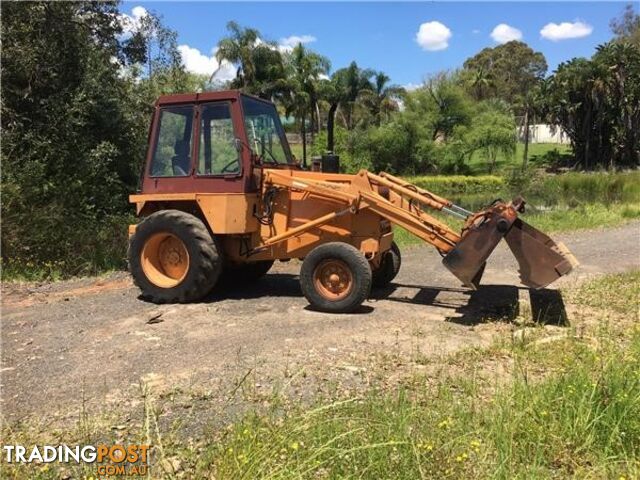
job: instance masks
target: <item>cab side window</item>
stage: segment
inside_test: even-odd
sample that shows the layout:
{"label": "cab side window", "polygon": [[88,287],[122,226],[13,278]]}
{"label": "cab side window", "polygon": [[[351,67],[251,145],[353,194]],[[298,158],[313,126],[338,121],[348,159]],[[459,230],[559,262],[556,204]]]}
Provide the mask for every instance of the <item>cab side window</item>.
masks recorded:
{"label": "cab side window", "polygon": [[226,102],[205,104],[201,110],[200,131],[197,173],[201,175],[219,175],[236,174],[240,172],[240,158],[236,143],[236,138],[231,117],[230,104]]}
{"label": "cab side window", "polygon": [[151,176],[188,176],[191,168],[191,145],[193,118],[193,107],[169,107],[161,110],[159,120],[157,139],[151,165]]}

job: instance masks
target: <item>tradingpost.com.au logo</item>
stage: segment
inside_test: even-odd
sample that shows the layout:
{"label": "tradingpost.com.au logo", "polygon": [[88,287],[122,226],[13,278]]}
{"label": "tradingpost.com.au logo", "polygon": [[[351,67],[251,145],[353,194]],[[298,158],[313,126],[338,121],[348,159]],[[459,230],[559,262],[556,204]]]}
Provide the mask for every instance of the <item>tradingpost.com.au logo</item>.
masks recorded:
{"label": "tradingpost.com.au logo", "polygon": [[7,463],[39,463],[96,464],[96,475],[146,475],[148,471],[150,445],[140,444],[121,445],[117,444],[111,445],[101,444],[97,445],[78,445],[74,446],[62,445],[53,446],[49,445],[34,446],[30,448],[20,445],[3,445],[4,458]]}

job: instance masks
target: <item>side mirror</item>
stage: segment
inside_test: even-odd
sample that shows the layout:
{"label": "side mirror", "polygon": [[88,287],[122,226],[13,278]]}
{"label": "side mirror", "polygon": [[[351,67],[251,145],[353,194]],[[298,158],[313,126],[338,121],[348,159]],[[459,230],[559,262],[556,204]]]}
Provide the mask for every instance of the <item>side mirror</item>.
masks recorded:
{"label": "side mirror", "polygon": [[238,138],[237,137],[233,139],[233,144],[235,148],[238,152],[241,152],[242,150],[243,145],[242,141]]}

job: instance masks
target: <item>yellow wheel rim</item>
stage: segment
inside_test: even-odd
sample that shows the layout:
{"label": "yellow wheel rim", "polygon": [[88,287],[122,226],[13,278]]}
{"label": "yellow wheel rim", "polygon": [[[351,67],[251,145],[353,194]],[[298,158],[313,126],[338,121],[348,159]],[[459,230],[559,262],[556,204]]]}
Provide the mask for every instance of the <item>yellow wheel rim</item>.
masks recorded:
{"label": "yellow wheel rim", "polygon": [[332,301],[338,301],[348,296],[353,287],[354,280],[350,269],[346,263],[340,260],[333,259],[323,261],[314,269],[313,279],[316,290],[325,298]]}
{"label": "yellow wheel rim", "polygon": [[155,285],[162,288],[171,288],[176,286],[182,282],[188,273],[190,260],[186,246],[184,242],[174,235],[169,233],[158,233],[153,235],[146,241],[142,250],[140,260],[143,271],[148,280]]}

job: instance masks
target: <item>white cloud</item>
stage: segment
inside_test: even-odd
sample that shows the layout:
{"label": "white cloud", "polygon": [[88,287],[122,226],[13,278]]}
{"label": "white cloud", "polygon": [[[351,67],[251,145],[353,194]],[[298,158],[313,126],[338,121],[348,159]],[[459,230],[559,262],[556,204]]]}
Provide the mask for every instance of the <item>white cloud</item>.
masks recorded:
{"label": "white cloud", "polygon": [[416,84],[411,82],[402,86],[407,91],[413,91],[418,89],[425,85],[422,83]]}
{"label": "white cloud", "polygon": [[495,27],[492,31],[490,35],[493,40],[501,44],[506,43],[510,41],[522,39],[522,32],[516,28],[504,23],[501,23]]}
{"label": "white cloud", "polygon": [[216,74],[214,78],[219,81],[226,81],[234,79],[237,71],[232,64],[223,60],[221,66],[215,58],[215,49],[209,57],[202,53],[196,48],[191,47],[187,45],[181,45],[177,47],[181,56],[182,62],[186,70],[193,73],[210,75],[217,70]]}
{"label": "white cloud", "polygon": [[288,47],[293,48],[302,42],[302,44],[311,43],[317,41],[317,38],[311,35],[302,35],[300,36],[294,35],[287,37],[279,39],[279,45],[282,47]]}
{"label": "white cloud", "polygon": [[141,20],[148,15],[148,11],[144,7],[140,6],[135,6],[132,10],[131,15],[123,13],[120,14],[118,19],[123,30],[123,35],[130,35],[136,30],[140,27]]}
{"label": "white cloud", "polygon": [[280,42],[286,41],[296,37],[298,39],[303,37],[292,36],[284,38],[277,44],[273,42],[267,42],[258,37],[254,42],[254,46],[259,46],[261,45],[271,49],[280,51],[282,53],[290,53],[297,44],[302,42],[295,43],[295,40],[290,40],[293,45],[289,44],[284,44]]}
{"label": "white cloud", "polygon": [[585,37],[591,34],[593,30],[592,26],[584,22],[578,20],[572,23],[570,22],[563,22],[559,24],[553,23],[549,23],[541,29],[540,33],[543,38],[554,41],[558,41],[568,39]]}
{"label": "white cloud", "polygon": [[477,29],[473,29],[472,32],[473,34],[477,34],[481,33],[481,30]]}
{"label": "white cloud", "polygon": [[452,35],[451,30],[445,25],[437,21],[432,21],[430,22],[422,23],[416,35],[416,41],[424,50],[431,51],[437,51],[446,49],[448,46],[448,42]]}

